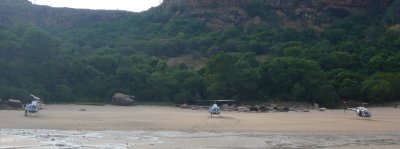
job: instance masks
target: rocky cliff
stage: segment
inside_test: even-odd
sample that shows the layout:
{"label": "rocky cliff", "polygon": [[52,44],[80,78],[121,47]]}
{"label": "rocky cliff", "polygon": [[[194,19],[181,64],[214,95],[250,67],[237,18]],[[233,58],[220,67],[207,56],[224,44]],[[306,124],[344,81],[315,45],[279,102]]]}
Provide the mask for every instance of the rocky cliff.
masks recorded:
{"label": "rocky cliff", "polygon": [[[373,9],[378,11],[384,10],[390,5],[393,0],[164,0],[160,7],[161,11],[155,12],[163,15],[165,8],[172,8],[174,15],[170,18],[193,19],[198,20],[206,23],[209,28],[216,30],[220,30],[225,28],[230,25],[239,26],[245,28],[253,24],[277,24],[285,26],[297,28],[299,25],[308,27],[317,21],[325,23],[323,19],[329,18],[325,16],[332,15],[338,17],[344,17],[354,11],[360,11]],[[23,23],[32,24],[45,28],[54,27],[62,27],[71,28],[79,26],[103,21],[110,22],[116,21],[132,15],[132,12],[116,11],[86,10],[81,9],[59,8],[53,8],[45,6],[34,5],[27,0],[0,0],[0,26],[10,27],[14,25]]]}
{"label": "rocky cliff", "polygon": [[193,6],[209,6],[213,5],[224,6],[245,6],[255,2],[262,2],[274,8],[278,8],[283,9],[283,8],[303,6],[316,7],[332,7],[353,8],[357,8],[362,9],[368,7],[374,6],[378,6],[383,8],[388,6],[393,0],[164,0],[162,5],[170,5]]}
{"label": "rocky cliff", "polygon": [[191,6],[207,6],[214,5],[231,6],[243,6],[248,4],[252,2],[252,0],[164,0],[162,5],[174,5]]}
{"label": "rocky cliff", "polygon": [[164,0],[161,7],[178,7],[178,13],[179,17],[185,17],[197,18],[203,21],[206,21],[209,27],[218,30],[222,29],[229,25],[241,26],[245,28],[249,25],[253,24],[268,23],[274,23],[290,27],[299,27],[298,25],[309,27],[317,21],[321,23],[331,18],[326,17],[331,16],[342,18],[355,11],[381,11],[386,9],[391,4],[393,0]]}
{"label": "rocky cliff", "polygon": [[128,16],[132,14],[131,12],[119,11],[95,10],[80,9],[62,8],[53,8],[48,6],[36,5],[33,4],[27,0],[0,0],[0,25],[6,27],[11,27],[17,24],[33,24],[43,28],[61,27],[66,28],[70,28],[97,22],[118,20],[124,17]]}

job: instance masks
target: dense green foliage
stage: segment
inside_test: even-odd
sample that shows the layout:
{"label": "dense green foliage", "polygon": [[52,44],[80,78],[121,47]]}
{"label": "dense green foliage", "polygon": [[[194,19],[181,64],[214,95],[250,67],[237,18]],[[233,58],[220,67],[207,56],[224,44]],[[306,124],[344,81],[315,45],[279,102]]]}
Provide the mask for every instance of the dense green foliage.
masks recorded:
{"label": "dense green foliage", "polygon": [[[56,28],[47,29],[35,25],[21,23],[10,28],[0,26],[0,98],[5,99],[9,98],[26,99],[29,92],[41,96],[48,102],[108,102],[114,93],[119,92],[134,95],[141,101],[162,101],[180,103],[192,103],[196,100],[211,99],[232,99],[244,102],[251,101],[293,101],[316,102],[328,106],[335,106],[340,99],[377,103],[399,101],[400,85],[400,54],[399,1],[395,1],[386,11],[377,12],[373,15],[367,12],[350,13],[337,10],[332,12],[329,25],[319,30],[312,28],[293,29],[280,26],[276,23],[254,25],[245,29],[241,26],[229,25],[222,30],[215,30],[208,27],[206,22],[190,17],[176,17],[177,12],[183,13],[189,10],[175,6],[163,8],[155,8],[142,13],[134,13],[117,21],[110,22],[104,21],[88,23],[72,29]],[[208,61],[203,69],[195,70],[182,63],[178,66],[167,65],[166,58],[188,55],[195,57],[207,57]],[[250,16],[258,16],[272,22],[280,19],[267,5],[254,4],[244,8]],[[264,57],[261,61],[258,57]]]}

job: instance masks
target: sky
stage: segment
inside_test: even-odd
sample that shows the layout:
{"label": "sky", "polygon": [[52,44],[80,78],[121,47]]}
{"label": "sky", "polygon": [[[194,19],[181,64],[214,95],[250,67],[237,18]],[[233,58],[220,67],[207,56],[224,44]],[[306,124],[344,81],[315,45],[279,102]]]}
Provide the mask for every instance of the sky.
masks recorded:
{"label": "sky", "polygon": [[28,0],[35,4],[40,5],[47,5],[53,7],[65,7],[74,8],[95,9],[116,10],[123,10],[130,11],[139,12],[147,10],[152,7],[154,7],[158,5],[163,1],[161,0]]}

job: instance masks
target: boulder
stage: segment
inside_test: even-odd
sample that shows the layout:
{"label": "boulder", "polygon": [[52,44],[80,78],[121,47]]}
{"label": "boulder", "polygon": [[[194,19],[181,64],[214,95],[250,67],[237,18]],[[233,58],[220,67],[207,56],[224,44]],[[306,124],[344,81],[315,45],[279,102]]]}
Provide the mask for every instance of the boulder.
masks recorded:
{"label": "boulder", "polygon": [[0,102],[0,110],[15,110],[15,109],[11,107],[7,104]]}
{"label": "boulder", "polygon": [[22,108],[22,102],[20,100],[10,99],[9,99],[7,103],[9,103],[7,104],[15,109],[19,109]]}
{"label": "boulder", "polygon": [[257,112],[259,110],[257,104],[256,106],[252,106],[249,108],[251,112],[252,111],[256,111]]}
{"label": "boulder", "polygon": [[224,111],[235,111],[236,109],[236,107],[234,106],[229,106],[228,104],[224,104],[221,106],[221,110]]}
{"label": "boulder", "polygon": [[320,104],[314,103],[314,109],[319,109],[320,108],[319,105]]}
{"label": "boulder", "polygon": [[20,100],[10,99],[7,101],[0,101],[0,109],[7,110],[17,110],[22,108],[22,102]]}
{"label": "boulder", "polygon": [[187,109],[191,107],[187,104],[180,104],[182,105],[178,105],[178,107],[185,109]]}
{"label": "boulder", "polygon": [[322,107],[318,109],[320,110],[318,111],[323,112],[327,110],[327,108],[323,107]]}
{"label": "boulder", "polygon": [[262,112],[268,112],[270,110],[266,107],[264,106],[260,106],[262,107],[259,107],[259,111]]}
{"label": "boulder", "polygon": [[289,112],[289,107],[281,105],[277,107],[275,107],[274,106],[274,110],[276,108],[276,111],[281,112]]}
{"label": "boulder", "polygon": [[240,107],[237,107],[238,112],[249,112],[250,110],[250,108],[248,107],[242,106],[238,106]]}
{"label": "boulder", "polygon": [[135,104],[135,96],[131,96],[120,93],[115,93],[113,97],[112,96],[111,104],[115,105],[126,106],[131,106]]}

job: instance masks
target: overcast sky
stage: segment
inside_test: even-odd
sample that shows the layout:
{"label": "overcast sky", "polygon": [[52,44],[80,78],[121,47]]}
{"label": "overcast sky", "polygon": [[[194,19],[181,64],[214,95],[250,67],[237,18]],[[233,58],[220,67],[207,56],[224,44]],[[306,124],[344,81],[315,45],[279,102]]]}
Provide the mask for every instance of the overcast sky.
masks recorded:
{"label": "overcast sky", "polygon": [[159,5],[162,1],[163,0],[29,0],[33,3],[40,5],[46,5],[54,7],[63,7],[76,8],[97,9],[118,10],[125,10],[129,11],[140,12],[148,9],[155,6]]}

